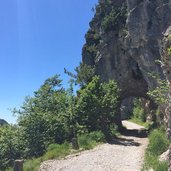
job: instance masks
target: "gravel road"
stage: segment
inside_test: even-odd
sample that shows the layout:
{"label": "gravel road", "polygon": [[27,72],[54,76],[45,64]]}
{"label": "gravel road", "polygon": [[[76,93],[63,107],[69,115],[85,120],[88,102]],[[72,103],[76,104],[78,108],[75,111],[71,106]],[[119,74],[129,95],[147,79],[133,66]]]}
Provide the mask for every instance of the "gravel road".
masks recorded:
{"label": "gravel road", "polygon": [[138,129],[139,130],[143,128],[143,127],[133,123],[127,121],[123,121],[123,125],[125,125],[130,131],[128,132],[123,136],[111,144],[108,144],[108,143],[100,145],[95,148],[91,150],[85,151],[83,151],[77,154],[71,155],[62,160],[51,160],[43,162],[40,167],[40,171],[140,171],[142,167],[145,149],[146,148],[148,144],[148,140],[147,138],[142,136],[142,137],[139,136],[138,131],[134,131],[134,129]]}

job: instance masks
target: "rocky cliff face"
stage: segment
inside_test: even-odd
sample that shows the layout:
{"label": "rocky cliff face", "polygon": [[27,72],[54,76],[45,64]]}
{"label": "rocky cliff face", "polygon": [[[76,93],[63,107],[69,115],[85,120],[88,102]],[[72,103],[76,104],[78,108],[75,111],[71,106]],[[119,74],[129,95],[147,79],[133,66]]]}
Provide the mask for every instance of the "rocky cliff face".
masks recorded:
{"label": "rocky cliff face", "polygon": [[96,12],[94,17],[90,24],[90,28],[85,37],[86,39],[86,43],[83,48],[82,55],[83,63],[91,65],[95,67],[96,73],[100,75],[104,81],[111,79],[116,80],[121,90],[121,100],[131,97],[143,97],[148,98],[146,94],[148,90],[154,88],[157,84],[156,80],[151,75],[156,75],[160,78],[164,78],[163,72],[160,65],[155,61],[161,59],[160,50],[161,41],[163,37],[163,34],[171,23],[171,0],[103,0],[99,0],[99,3],[96,8]]}
{"label": "rocky cliff face", "polygon": [[[156,79],[151,76],[155,75],[161,79],[166,77],[170,86],[169,98],[170,98],[169,104],[166,110],[168,121],[168,128],[167,133],[169,138],[171,139],[171,26],[171,4],[171,0],[99,0],[99,3],[96,8],[96,12],[94,17],[90,24],[90,28],[86,35],[86,43],[83,48],[82,58],[84,63],[94,66],[97,74],[101,75],[102,79],[105,81],[111,79],[116,80],[121,90],[121,102],[130,97],[143,97],[148,98],[146,94],[149,89],[153,89],[156,87],[157,83]],[[170,166],[169,170],[171,171],[171,147],[170,149],[169,156]],[[163,66],[155,61],[157,60],[161,60],[162,57]],[[120,119],[120,115],[118,115],[118,124]],[[118,105],[118,113],[120,107]]]}
{"label": "rocky cliff face", "polygon": [[[169,139],[171,140],[171,25],[167,30],[165,34],[164,35],[163,43],[162,45],[161,52],[163,65],[162,66],[163,69],[169,84],[169,103],[167,109],[166,107],[166,112],[168,120],[168,125],[167,134]],[[170,168],[169,166],[169,171],[171,171],[171,148],[170,146],[169,155],[169,162]]]}

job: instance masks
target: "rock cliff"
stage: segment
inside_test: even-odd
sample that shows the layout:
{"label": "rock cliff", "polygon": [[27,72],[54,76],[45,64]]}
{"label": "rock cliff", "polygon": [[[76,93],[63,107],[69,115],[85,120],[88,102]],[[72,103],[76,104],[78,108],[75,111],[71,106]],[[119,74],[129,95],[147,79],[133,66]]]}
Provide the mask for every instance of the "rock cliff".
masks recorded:
{"label": "rock cliff", "polygon": [[[171,25],[167,30],[164,35],[164,37],[161,50],[162,62],[163,65],[162,66],[164,73],[165,74],[169,84],[169,103],[167,109],[166,107],[166,112],[168,120],[168,125],[167,134],[169,139],[171,140]],[[169,156],[169,164],[170,166],[169,171],[171,171],[171,147],[170,145]]]}
{"label": "rock cliff", "polygon": [[86,39],[86,43],[83,48],[82,55],[83,63],[91,65],[95,67],[96,73],[100,75],[104,81],[111,79],[116,80],[121,90],[121,101],[130,97],[143,97],[148,98],[146,94],[148,90],[154,88],[157,84],[156,80],[150,75],[156,75],[160,78],[164,78],[163,72],[161,66],[156,61],[161,59],[160,51],[161,41],[163,37],[163,34],[171,23],[171,0],[103,0],[99,0],[99,3],[96,7],[95,15],[90,24],[90,28],[85,37]]}

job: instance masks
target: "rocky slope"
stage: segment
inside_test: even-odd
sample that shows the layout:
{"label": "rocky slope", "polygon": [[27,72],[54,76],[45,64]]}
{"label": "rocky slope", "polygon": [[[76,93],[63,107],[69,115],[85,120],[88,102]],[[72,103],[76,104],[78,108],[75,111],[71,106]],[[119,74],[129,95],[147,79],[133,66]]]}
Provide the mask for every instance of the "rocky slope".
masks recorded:
{"label": "rocky slope", "polygon": [[[117,81],[120,89],[121,89],[121,100],[134,96],[135,97],[143,97],[147,98],[146,93],[148,90],[154,88],[157,84],[156,79],[153,79],[152,75],[156,75],[160,78],[164,78],[163,72],[160,65],[155,60],[161,59],[160,50],[161,41],[163,37],[163,34],[171,23],[171,0],[118,0],[99,0],[99,5],[96,6],[96,12],[94,17],[90,24],[90,28],[85,37],[86,39],[86,43],[83,48],[82,55],[83,63],[94,66],[97,74],[101,75],[102,79],[105,80],[113,79]],[[120,119],[118,114],[118,123]]]}

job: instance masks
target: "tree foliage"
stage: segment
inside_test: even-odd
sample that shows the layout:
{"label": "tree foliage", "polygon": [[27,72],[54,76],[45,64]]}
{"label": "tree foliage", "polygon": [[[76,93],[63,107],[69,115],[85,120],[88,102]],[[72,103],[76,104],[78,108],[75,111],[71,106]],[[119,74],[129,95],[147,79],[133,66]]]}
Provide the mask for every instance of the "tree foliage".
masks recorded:
{"label": "tree foliage", "polygon": [[9,167],[13,165],[14,159],[19,158],[23,155],[24,152],[23,141],[21,134],[21,131],[17,128],[19,127],[7,125],[5,126],[0,127],[0,162],[0,170],[5,171],[7,167]]}
{"label": "tree foliage", "polygon": [[[26,97],[25,100],[19,110],[15,109],[14,112],[18,117],[18,126],[8,126],[0,127],[0,147],[1,151],[0,158],[0,168],[5,170],[7,168],[12,165],[12,161],[18,158],[23,158],[27,159],[40,156],[44,154],[50,144],[61,144],[66,141],[71,142],[72,138],[77,136],[77,134],[82,133],[96,131],[102,131],[106,136],[110,134],[111,129],[114,124],[116,116],[116,109],[118,98],[118,89],[116,84],[113,80],[102,84],[98,76],[93,77],[90,70],[87,74],[88,77],[80,76],[80,81],[83,78],[82,86],[77,95],[74,92],[74,80],[70,80],[70,88],[66,91],[62,86],[62,81],[58,75],[48,78],[38,90],[34,92],[34,97]],[[87,82],[84,79],[86,78]]]}
{"label": "tree foliage", "polygon": [[167,95],[169,91],[169,86],[166,80],[163,80],[155,77],[157,81],[157,85],[158,84],[156,88],[153,90],[149,90],[147,94],[155,101],[155,103],[159,105],[166,104],[168,99],[167,96]]}
{"label": "tree foliage", "polygon": [[91,66],[86,64],[80,63],[78,67],[75,68],[75,72],[76,72],[75,74],[71,72],[66,69],[64,69],[64,72],[70,76],[75,82],[76,84],[80,85],[81,88],[84,88],[92,79],[95,74],[95,69]]}
{"label": "tree foliage", "polygon": [[110,81],[107,83],[102,83],[100,82],[100,78],[96,75],[91,82],[83,89],[79,91],[79,96],[77,106],[77,113],[79,113],[79,124],[82,125],[86,126],[87,130],[90,131],[102,130],[106,135],[110,130],[110,126],[115,123],[116,113],[116,109],[118,98],[118,89],[116,84],[114,81]]}
{"label": "tree foliage", "polygon": [[55,76],[46,80],[39,90],[34,92],[34,97],[26,97],[25,101],[21,107],[21,110],[16,111],[19,115],[19,120],[18,125],[22,128],[23,132],[23,136],[25,140],[25,145],[27,148],[27,156],[38,156],[43,154],[47,147],[51,143],[62,143],[68,137],[65,133],[67,128],[65,123],[66,121],[66,116],[68,104],[67,94],[63,88],[61,88],[61,81],[58,75]]}

